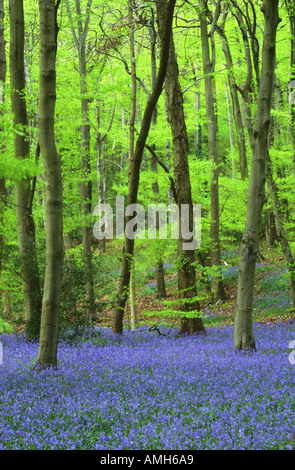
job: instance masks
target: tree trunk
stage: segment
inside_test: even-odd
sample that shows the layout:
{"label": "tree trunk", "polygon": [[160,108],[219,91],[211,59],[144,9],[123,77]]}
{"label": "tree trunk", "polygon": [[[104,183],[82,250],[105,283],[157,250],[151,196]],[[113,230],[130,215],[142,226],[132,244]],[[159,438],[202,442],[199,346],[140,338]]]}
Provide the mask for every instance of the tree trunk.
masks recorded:
{"label": "tree trunk", "polygon": [[136,284],[135,267],[134,258],[132,261],[130,276],[130,312],[131,328],[133,331],[136,327],[137,323],[137,315],[136,294]]}
{"label": "tree trunk", "polygon": [[290,116],[291,120],[290,125],[290,131],[292,147],[293,157],[293,171],[295,177],[295,0],[284,0],[287,8],[289,19],[291,39],[290,40],[290,71],[289,92],[289,96]]}
{"label": "tree trunk", "polygon": [[[141,165],[144,148],[149,131],[154,110],[162,90],[166,72],[169,54],[169,47],[172,29],[172,23],[175,4],[175,0],[169,0],[168,10],[165,29],[165,39],[162,45],[160,63],[156,83],[154,88],[148,100],[145,110],[139,135],[136,143],[133,160],[130,164],[130,169],[128,195],[127,205],[137,203],[137,198]],[[123,256],[117,301],[117,306],[113,318],[112,333],[117,334],[122,334],[123,330],[123,319],[124,311],[128,294],[128,290],[130,279],[130,262],[132,258],[134,249],[134,239],[127,237],[125,239]],[[132,217],[127,215],[126,224]]]}
{"label": "tree trunk", "polygon": [[231,52],[229,45],[228,40],[224,31],[225,19],[227,15],[227,9],[222,16],[222,23],[217,29],[221,39],[222,49],[224,54],[227,70],[228,80],[232,102],[233,111],[236,130],[239,155],[240,173],[243,181],[248,175],[246,148],[244,130],[242,119],[240,104],[238,93],[235,82],[233,69],[234,69]]}
{"label": "tree trunk", "polygon": [[199,3],[200,7],[200,11],[199,15],[201,35],[204,80],[205,84],[206,104],[206,112],[208,123],[208,148],[209,158],[212,162],[212,172],[210,192],[211,192],[211,222],[210,227],[211,247],[211,264],[217,268],[217,273],[213,275],[213,288],[215,300],[224,300],[226,296],[222,280],[221,270],[220,255],[219,228],[219,172],[220,164],[218,152],[217,135],[217,119],[215,109],[214,82],[213,74],[215,66],[213,57],[215,52],[212,49],[212,58],[210,58],[206,12],[205,13],[206,1],[202,0]]}
{"label": "tree trunk", "polygon": [[56,70],[55,66],[58,28],[56,16],[59,2],[55,5],[55,0],[39,0],[40,24],[39,85],[39,138],[41,154],[44,160],[46,184],[46,201],[45,205],[46,227],[46,259],[44,289],[42,308],[39,348],[36,368],[57,367],[58,320],[63,259],[63,227],[61,162],[55,144],[54,124],[56,95]]}
{"label": "tree trunk", "polygon": [[[4,108],[3,110],[5,93],[6,69],[6,56],[5,49],[4,26],[4,0],[0,0],[0,116],[2,121],[4,114]],[[6,205],[6,185],[4,177],[0,177],[0,282],[2,275],[2,264],[4,244],[5,243],[4,236],[4,216]],[[2,303],[4,304],[5,293],[0,289],[0,294],[2,298]],[[1,145],[0,151],[5,151],[5,146]],[[0,131],[3,132],[3,126],[1,125]],[[4,313],[4,307],[3,310]]]}
{"label": "tree trunk", "polygon": [[275,60],[276,30],[279,22],[278,9],[278,0],[264,0],[262,8],[264,16],[264,28],[262,58],[262,65],[256,119],[253,134],[253,151],[250,180],[248,195],[247,214],[245,230],[243,235],[240,252],[239,276],[234,328],[234,345],[237,350],[256,350],[252,320],[255,268],[258,251],[258,243],[261,231],[261,225],[262,209],[265,202],[266,154],[268,147],[268,138],[273,87]]}
{"label": "tree trunk", "polygon": [[266,211],[266,242],[267,246],[269,249],[273,247],[275,242],[277,239],[276,227],[275,222],[275,217],[272,209],[268,208]]}
{"label": "tree trunk", "polygon": [[230,151],[232,166],[232,177],[235,178],[236,172],[235,152],[235,146],[234,129],[232,112],[231,105],[230,94],[228,84],[226,80],[224,82],[225,89],[225,93],[227,108],[228,113],[229,133]]}
{"label": "tree trunk", "polygon": [[[156,32],[154,26],[154,16],[153,14],[151,20],[147,22],[147,26],[149,31],[151,50],[151,66],[152,88],[154,88],[156,81],[157,70],[156,69]],[[155,270],[156,275],[157,297],[159,299],[167,298],[165,283],[163,263],[161,253],[156,261]],[[152,192],[156,199],[159,194],[159,186],[157,176],[158,169],[157,166],[157,162],[151,154],[150,163],[151,171],[154,173],[155,177],[154,181],[152,183]],[[153,127],[156,127],[157,123],[157,106],[156,106],[153,114],[152,123]],[[152,150],[155,151],[156,149],[156,145],[152,143]],[[157,230],[159,228],[157,225]]]}
{"label": "tree trunk", "polygon": [[[197,89],[194,93],[194,101],[195,119],[196,121],[194,129],[194,150],[196,157],[197,160],[203,158],[202,147],[202,126],[198,121],[198,114],[201,108],[201,94],[198,88]],[[196,83],[200,81],[201,77],[199,73],[199,66],[194,64],[193,65],[192,70],[193,68],[194,82]]]}
{"label": "tree trunk", "polygon": [[[193,230],[193,207],[191,195],[191,188],[189,175],[188,156],[188,142],[183,105],[183,98],[179,81],[179,73],[175,50],[173,36],[171,39],[167,72],[165,82],[165,89],[167,97],[167,104],[168,118],[171,128],[173,144],[174,164],[174,175],[177,203],[179,211],[179,222],[183,215],[183,205],[189,206],[189,229],[192,234]],[[189,333],[189,334],[200,333],[205,333],[205,329],[201,317],[197,317],[193,312],[199,311],[199,302],[193,299],[197,296],[196,287],[196,278],[194,265],[195,259],[195,249],[186,249],[186,244],[192,240],[180,233],[178,244],[178,287],[183,311],[187,313],[181,320],[180,334]],[[164,44],[164,27],[167,8],[167,2],[157,2],[158,21],[160,38],[163,46]]]}
{"label": "tree trunk", "polygon": [[[97,184],[98,204],[106,204],[106,167],[104,155],[104,147],[107,136],[106,134],[102,137],[99,131],[100,123],[100,113],[99,102],[96,108],[96,122],[97,126],[96,133],[96,144],[97,160],[96,164],[97,174]],[[105,237],[99,240],[99,245],[100,253],[102,254],[106,252],[106,241]],[[106,226],[106,233],[108,229]]]}
{"label": "tree trunk", "polygon": [[241,109],[242,114],[241,119],[242,117],[243,128],[245,123],[247,130],[253,154],[253,130],[252,113],[251,109],[253,100],[252,96],[254,92],[253,79],[253,68],[251,54],[251,49],[249,43],[249,35],[242,16],[239,11],[232,10],[236,19],[242,35],[244,47],[246,66],[247,64],[247,73],[245,81],[243,85],[239,89],[242,96]]}
{"label": "tree trunk", "polygon": [[82,218],[83,222],[82,231],[82,242],[84,266],[86,274],[86,307],[88,314],[89,320],[95,320],[95,304],[91,244],[92,229],[91,225],[92,199],[92,188],[90,176],[91,171],[90,162],[90,134],[89,111],[89,99],[87,96],[87,83],[86,79],[87,75],[86,58],[86,42],[90,18],[90,11],[92,0],[88,0],[86,8],[86,15],[85,24],[83,24],[81,16],[82,16],[80,0],[75,0],[75,6],[77,18],[77,22],[78,36],[74,27],[68,0],[67,0],[66,5],[68,16],[71,23],[71,30],[78,54],[79,64],[80,89],[81,97],[81,106],[82,124],[80,128],[81,132],[81,181],[80,185]]}
{"label": "tree trunk", "polygon": [[[79,70],[80,78],[81,106],[82,119],[81,132],[81,173],[82,179],[80,188],[81,194],[81,201],[83,222],[82,233],[82,241],[84,264],[86,272],[86,306],[90,320],[95,320],[95,300],[93,278],[91,243],[92,228],[90,219],[92,210],[92,188],[90,176],[91,171],[90,164],[90,135],[89,112],[89,100],[87,97],[87,88],[86,77],[87,73],[86,66],[86,45],[87,29],[85,25],[83,35],[79,32]],[[80,2],[76,0],[76,11],[81,17]],[[82,27],[81,20],[78,20],[79,30]],[[90,8],[91,2],[88,1],[89,7]]]}
{"label": "tree trunk", "polygon": [[[128,0],[128,12],[129,30],[130,48],[131,70],[131,105],[129,123],[129,177],[132,170],[131,166],[134,159],[135,126],[137,102],[136,68],[135,47],[134,28],[133,15],[132,0]],[[133,256],[131,260],[130,274],[131,278],[130,282],[130,306],[131,328],[135,329],[137,321],[136,296],[135,264],[134,258]]]}
{"label": "tree trunk", "polygon": [[[41,305],[42,303],[35,240],[35,226],[32,211],[33,190],[30,179],[26,178],[21,180],[16,186],[15,192],[16,202],[17,222],[19,251],[21,264],[21,273],[23,289],[24,307],[26,329],[28,337],[38,337],[40,329]],[[10,0],[10,75],[12,92],[11,98],[14,126],[21,126],[23,133],[15,132],[14,137],[15,157],[22,159],[29,157],[30,150],[26,102],[24,98],[25,88],[24,49],[24,22],[23,1],[17,0]]]}
{"label": "tree trunk", "polygon": [[295,261],[292,252],[291,247],[289,243],[288,236],[284,228],[284,214],[285,210],[280,201],[279,196],[278,188],[273,176],[272,164],[268,150],[266,155],[267,171],[267,183],[269,190],[273,203],[273,207],[274,215],[276,223],[277,237],[280,243],[281,247],[286,263],[287,269],[289,274],[289,278],[290,294],[292,301],[292,305],[295,306]]}

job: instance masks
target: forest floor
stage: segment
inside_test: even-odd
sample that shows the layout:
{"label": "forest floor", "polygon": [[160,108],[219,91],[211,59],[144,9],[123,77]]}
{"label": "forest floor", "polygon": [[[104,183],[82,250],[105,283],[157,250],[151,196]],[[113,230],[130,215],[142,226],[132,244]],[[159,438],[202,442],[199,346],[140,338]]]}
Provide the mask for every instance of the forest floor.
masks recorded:
{"label": "forest floor", "polygon": [[[295,323],[295,309],[292,310],[288,292],[288,275],[285,268],[285,262],[278,248],[277,250],[261,250],[261,259],[257,264],[254,297],[254,305],[253,320],[257,323],[273,323],[282,322]],[[136,309],[139,327],[144,325],[155,326],[167,325],[178,328],[180,324],[180,315],[170,316],[165,314],[166,304],[177,302],[177,277],[176,273],[166,275],[166,282],[169,286],[174,279],[174,285],[166,288],[167,296],[165,302],[158,300],[156,292],[151,292],[147,294],[138,293],[136,300]],[[238,264],[225,267],[224,286],[227,298],[224,302],[211,303],[207,300],[200,301],[200,312],[206,327],[233,325],[237,294]],[[98,325],[102,327],[111,327],[113,308],[108,306],[100,315]],[[127,303],[125,314],[125,326],[130,328],[130,304]],[[149,280],[155,283],[155,279]]]}
{"label": "forest floor", "polygon": [[[172,318],[165,315],[167,305],[157,300],[154,270],[150,260],[138,259],[136,299],[138,319],[137,334],[130,330],[130,303],[124,315],[125,335],[115,339],[111,332],[113,308],[105,308],[99,315],[98,328],[65,329],[59,337],[58,370],[35,371],[32,367],[38,355],[38,342],[26,341],[25,335],[2,334],[3,362],[0,377],[0,450],[138,450],[244,450],[294,450],[295,426],[294,392],[295,381],[292,345],[294,340],[295,324],[294,312],[291,308],[288,277],[284,261],[278,249],[270,252],[261,250],[262,257],[257,264],[253,308],[255,339],[258,346],[256,353],[237,354],[233,349],[233,329],[238,277],[238,253],[223,253],[223,280],[228,299],[217,305],[202,299],[200,312],[208,335],[182,336],[166,333],[166,325],[179,327],[179,315]],[[110,247],[105,257],[98,257],[96,293],[101,294],[98,300],[111,304],[117,291],[120,264],[119,255]],[[166,259],[165,274],[167,301],[177,301],[177,275],[173,264]],[[198,294],[201,298],[206,293],[199,288]],[[82,282],[77,275],[77,287]]]}

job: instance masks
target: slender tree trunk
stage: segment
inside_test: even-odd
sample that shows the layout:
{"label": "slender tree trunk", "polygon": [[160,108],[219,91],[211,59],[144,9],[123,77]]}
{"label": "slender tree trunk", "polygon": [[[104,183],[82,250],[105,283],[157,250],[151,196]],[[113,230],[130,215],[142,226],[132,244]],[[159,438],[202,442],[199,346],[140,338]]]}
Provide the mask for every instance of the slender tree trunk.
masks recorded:
{"label": "slender tree trunk", "polygon": [[[170,44],[169,58],[165,83],[165,89],[167,97],[167,104],[168,118],[171,128],[173,144],[174,164],[174,176],[177,202],[179,213],[179,222],[182,218],[184,205],[189,206],[189,229],[192,234],[193,230],[193,209],[188,161],[188,142],[183,105],[183,98],[179,81],[179,74],[174,43],[172,36]],[[197,333],[205,333],[205,329],[201,317],[193,316],[188,312],[199,311],[200,306],[198,300],[192,300],[197,296],[196,285],[196,277],[194,265],[195,259],[195,249],[186,249],[186,244],[192,240],[180,232],[178,243],[178,282],[179,294],[182,301],[183,310],[188,314],[182,318],[180,332],[182,334],[187,333],[192,334]],[[163,46],[164,33],[164,24],[167,8],[167,2],[157,2],[158,21],[160,38]]]}
{"label": "slender tree trunk", "polygon": [[136,294],[136,282],[135,271],[135,267],[134,258],[132,261],[130,276],[130,312],[131,328],[133,331],[136,327],[137,323],[137,315]]}
{"label": "slender tree trunk", "polygon": [[[2,121],[4,114],[5,83],[6,81],[6,57],[5,46],[4,29],[5,31],[4,22],[4,1],[0,0],[0,116]],[[0,177],[0,282],[2,275],[2,264],[4,245],[5,242],[4,237],[4,216],[6,205],[6,183],[4,177]],[[0,151],[5,151],[5,146],[1,145]],[[1,288],[0,293],[3,300],[4,298],[4,294]],[[2,133],[4,129],[1,124],[0,132]]]}
{"label": "slender tree trunk", "polygon": [[211,217],[210,234],[212,247],[211,250],[211,265],[216,267],[218,271],[213,277],[213,287],[215,300],[224,300],[226,296],[222,280],[221,272],[219,230],[219,178],[220,164],[218,152],[217,133],[217,119],[215,110],[214,83],[214,52],[212,49],[212,58],[210,58],[209,42],[208,37],[206,12],[205,9],[207,2],[203,0],[199,1],[200,11],[199,15],[201,35],[204,80],[205,84],[206,104],[206,111],[208,123],[208,146],[209,158],[212,162],[212,172],[210,192],[211,192]]}
{"label": "slender tree trunk", "polygon": [[273,202],[273,207],[274,215],[276,223],[277,237],[280,243],[281,247],[286,263],[289,276],[290,295],[291,297],[293,306],[295,306],[295,260],[293,256],[287,233],[284,228],[284,209],[279,199],[279,193],[277,185],[274,179],[273,174],[272,164],[268,150],[266,155],[267,171],[267,183],[270,194]]}
{"label": "slender tree trunk", "polygon": [[77,24],[78,36],[76,33],[73,22],[69,4],[69,0],[67,0],[66,4],[68,16],[71,23],[71,30],[78,54],[79,62],[80,91],[81,95],[81,106],[82,124],[80,128],[81,132],[81,174],[82,180],[80,186],[82,217],[83,221],[82,232],[82,242],[84,265],[86,273],[86,306],[90,320],[95,320],[96,316],[95,311],[95,301],[93,279],[93,269],[92,262],[91,241],[92,229],[91,225],[92,201],[92,188],[90,176],[91,171],[90,162],[90,134],[89,111],[89,99],[87,96],[87,89],[86,42],[90,19],[90,11],[92,0],[88,0],[86,8],[86,17],[84,25],[81,17],[82,15],[80,0],[75,0],[75,11],[78,19]]}
{"label": "slender tree trunk", "polygon": [[[90,135],[89,112],[89,100],[87,96],[87,88],[86,77],[87,73],[86,66],[86,36],[84,30],[84,35],[79,37],[79,69],[80,77],[81,105],[82,118],[81,133],[81,173],[82,179],[80,188],[81,192],[81,200],[83,221],[82,234],[82,242],[84,262],[86,273],[86,303],[88,314],[90,320],[95,320],[95,302],[92,261],[91,242],[92,229],[91,224],[92,188],[90,176],[91,171],[90,164]],[[77,14],[81,15],[80,8],[77,8]],[[80,2],[76,1],[76,5],[80,6]]]}
{"label": "slender tree trunk", "polygon": [[295,177],[295,0],[284,0],[287,8],[289,19],[291,39],[290,42],[290,70],[289,93],[290,117],[291,118],[290,127],[290,131],[292,147],[293,157],[293,171]]}
{"label": "slender tree trunk", "polygon": [[[196,157],[197,160],[203,158],[202,147],[202,127],[200,123],[198,123],[198,113],[201,108],[201,94],[198,87],[194,93],[194,99],[195,119],[196,121],[194,129],[194,149]],[[198,65],[193,64],[193,66],[194,82],[198,82],[200,80],[199,67]]]}
{"label": "slender tree trunk", "polygon": [[124,108],[122,108],[121,115],[122,139],[126,140],[126,145],[123,145],[123,147],[121,153],[121,158],[120,163],[121,167],[124,167],[126,162],[128,159],[128,152],[125,151],[125,147],[126,149],[128,145],[128,138],[126,134],[125,127],[126,129],[126,112]]}
{"label": "slender tree trunk", "polygon": [[[38,337],[40,329],[41,305],[42,301],[37,260],[35,238],[35,226],[32,211],[33,189],[31,180],[27,178],[22,180],[16,186],[15,192],[16,198],[16,205],[19,252],[20,255],[26,329],[28,337]],[[24,23],[23,0],[10,0],[10,75],[12,92],[11,98],[14,126],[21,126],[23,133],[15,132],[14,138],[15,156],[21,159],[29,157],[30,150],[27,112],[25,96],[24,44]]]}
{"label": "slender tree trunk", "polygon": [[[175,4],[175,0],[169,0],[168,11],[165,30],[165,39],[162,45],[160,63],[155,87],[148,100],[145,110],[140,131],[135,148],[133,161],[131,162],[130,169],[128,195],[127,205],[137,203],[137,198],[141,165],[144,148],[150,127],[153,113],[159,97],[161,93],[166,73],[169,54],[169,47],[172,30],[172,23]],[[127,237],[125,239],[123,256],[117,301],[117,306],[113,318],[112,334],[122,334],[123,330],[123,319],[124,311],[128,294],[128,290],[130,279],[130,263],[133,255],[134,247],[134,239]],[[127,215],[126,224],[132,217]]]}
{"label": "slender tree trunk", "polygon": [[230,94],[228,84],[226,80],[224,82],[225,89],[225,93],[227,108],[228,113],[229,133],[230,150],[232,166],[232,177],[235,178],[236,172],[235,152],[235,146],[234,129],[232,112],[231,105]]}
{"label": "slender tree trunk", "polygon": [[233,10],[236,19],[243,39],[246,65],[247,65],[247,71],[246,78],[244,83],[239,89],[242,96],[241,107],[241,115],[243,126],[241,127],[245,128],[244,123],[245,123],[247,130],[253,154],[253,131],[252,106],[253,99],[252,96],[254,92],[253,77],[253,68],[251,54],[251,49],[249,43],[249,35],[242,16],[239,12]]}
{"label": "slender tree trunk", "polygon": [[[96,136],[96,143],[97,161],[96,165],[97,173],[97,182],[98,204],[106,204],[106,168],[104,156],[104,147],[107,136],[102,137],[99,131],[100,123],[100,109],[99,104],[97,104],[96,111],[96,121],[97,125]],[[105,237],[99,241],[99,248],[101,254],[105,253],[106,249],[106,241]],[[107,226],[106,231],[107,233]]]}
{"label": "slender tree trunk", "polygon": [[[286,145],[286,138],[284,130],[284,128],[281,123],[279,119],[275,119],[274,122],[274,128],[273,130],[276,141],[280,148],[282,145]],[[275,84],[275,108],[280,111],[282,111],[283,107],[283,95],[280,81],[278,77],[276,75]],[[295,82],[294,80],[294,84],[295,86]],[[294,96],[295,98],[295,94],[294,92]],[[295,151],[295,147],[294,145],[294,149]],[[294,143],[295,145],[295,140]]]}
{"label": "slender tree trunk", "polygon": [[[96,108],[96,120],[97,124],[96,131],[96,143],[97,159],[96,163],[97,175],[97,184],[98,204],[107,204],[107,175],[106,152],[106,147],[107,137],[109,133],[112,126],[113,121],[115,114],[116,106],[114,106],[111,118],[108,127],[107,131],[102,135],[99,129],[101,125],[100,120],[100,112],[101,112],[99,99]],[[106,252],[106,239],[105,237],[100,240],[99,245],[100,253],[102,254]],[[105,227],[105,232],[108,233],[110,227]]]}
{"label": "slender tree trunk", "polygon": [[261,231],[261,225],[262,209],[265,202],[266,158],[266,154],[268,147],[268,140],[274,76],[275,60],[276,32],[279,21],[278,10],[278,0],[263,0],[262,9],[264,16],[264,28],[262,58],[262,65],[256,118],[253,136],[253,151],[248,198],[246,225],[241,244],[238,287],[234,329],[234,345],[237,350],[256,350],[255,343],[252,318],[255,268],[258,251],[258,243]]}
{"label": "slender tree trunk", "polygon": [[277,239],[277,235],[275,221],[275,217],[272,209],[268,208],[266,211],[266,242],[267,246],[269,249],[273,247],[275,242]]}
{"label": "slender tree trunk", "polygon": [[[154,88],[156,81],[157,72],[156,63],[156,32],[154,26],[154,15],[153,13],[151,20],[147,22],[149,32],[151,49],[151,66],[152,88]],[[158,299],[162,299],[167,297],[165,284],[163,261],[160,253],[156,262],[155,271],[156,275],[157,297]],[[158,170],[157,165],[157,161],[151,156],[150,160],[150,164],[151,170],[155,175],[155,179],[152,183],[152,192],[156,199],[159,194],[159,186],[157,178],[157,174]],[[156,105],[153,115],[152,122],[153,127],[156,127],[157,123],[157,118],[158,114]],[[156,151],[156,146],[154,143],[152,146],[153,151]]]}
{"label": "slender tree trunk", "polygon": [[56,16],[59,2],[55,5],[55,0],[39,0],[40,26],[39,84],[39,138],[41,154],[44,160],[46,184],[46,201],[45,205],[46,227],[46,259],[44,289],[42,308],[39,348],[36,368],[57,367],[58,320],[63,261],[63,225],[61,161],[56,149],[54,128],[56,93],[56,67],[55,63],[56,57],[58,28]]}
{"label": "slender tree trunk", "polygon": [[[134,29],[132,0],[128,0],[128,10],[129,30],[130,48],[131,70],[131,106],[129,122],[129,176],[131,175],[132,169],[132,163],[134,159],[135,128],[135,124],[137,104],[137,95],[136,72],[135,44]],[[133,329],[135,329],[137,321],[136,296],[135,264],[133,256],[131,260],[130,274],[131,278],[130,283],[130,305],[131,327]]]}
{"label": "slender tree trunk", "polygon": [[217,29],[221,39],[222,48],[224,55],[226,64],[231,97],[235,124],[236,130],[239,155],[240,173],[243,180],[248,176],[248,171],[246,149],[244,130],[241,113],[240,102],[236,85],[234,77],[234,68],[230,49],[227,37],[224,30],[225,20],[227,13],[227,9],[223,14],[222,23]]}

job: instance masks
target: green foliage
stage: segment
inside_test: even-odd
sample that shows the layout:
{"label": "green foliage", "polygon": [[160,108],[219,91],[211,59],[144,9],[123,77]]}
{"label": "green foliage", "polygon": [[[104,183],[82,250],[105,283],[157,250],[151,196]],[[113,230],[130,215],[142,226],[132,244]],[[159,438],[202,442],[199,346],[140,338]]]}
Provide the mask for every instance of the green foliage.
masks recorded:
{"label": "green foliage", "polygon": [[1,159],[0,164],[0,177],[4,177],[6,180],[17,183],[18,182],[25,178],[30,178],[39,175],[41,172],[40,168],[32,162],[30,158],[20,160],[14,159],[9,158],[8,152],[3,154],[2,155],[3,159]]}
{"label": "green foliage", "polygon": [[13,326],[9,323],[5,321],[1,318],[0,319],[0,333],[12,333],[14,330]]}

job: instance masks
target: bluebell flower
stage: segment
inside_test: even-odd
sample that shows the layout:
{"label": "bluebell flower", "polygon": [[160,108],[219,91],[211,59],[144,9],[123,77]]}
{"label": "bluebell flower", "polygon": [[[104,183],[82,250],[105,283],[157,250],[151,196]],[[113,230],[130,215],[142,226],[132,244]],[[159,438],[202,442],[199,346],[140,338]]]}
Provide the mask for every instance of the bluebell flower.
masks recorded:
{"label": "bluebell flower", "polygon": [[6,351],[0,371],[0,449],[94,449],[101,450],[122,449],[139,450],[162,449],[181,450],[214,449],[290,449],[295,429],[294,384],[295,380],[294,367],[288,362],[288,343],[295,338],[295,327],[281,323],[270,327],[256,324],[254,328],[258,350],[256,354],[237,356],[233,350],[233,327],[210,328],[206,337],[155,336],[146,331],[136,333],[127,331],[119,342],[114,339],[109,330],[94,330],[70,345],[61,341],[58,348],[59,370],[36,373],[30,369],[30,362],[37,353],[38,345],[28,344],[23,338],[12,335],[2,335]]}

